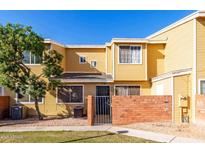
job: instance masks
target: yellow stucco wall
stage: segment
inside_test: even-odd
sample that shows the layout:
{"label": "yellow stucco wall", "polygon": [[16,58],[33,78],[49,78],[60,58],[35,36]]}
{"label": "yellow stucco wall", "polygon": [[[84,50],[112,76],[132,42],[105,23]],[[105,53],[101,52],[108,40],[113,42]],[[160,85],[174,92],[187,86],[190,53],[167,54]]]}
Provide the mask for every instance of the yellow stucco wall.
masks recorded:
{"label": "yellow stucco wall", "polygon": [[[147,64],[145,62],[145,56],[146,45],[144,44],[134,44],[128,43],[130,44],[122,43],[120,44],[113,44],[114,46],[114,80],[119,81],[137,81],[142,80],[140,81],[146,80],[146,70]],[[121,45],[142,45],[142,64],[120,64],[119,61],[119,46]]]}
{"label": "yellow stucco wall", "polygon": [[[66,56],[66,52],[65,48],[55,44],[51,44],[51,49],[58,51],[63,57],[67,57]],[[66,60],[67,59],[63,58],[61,65],[61,66],[64,70],[66,66]]]}
{"label": "yellow stucco wall", "polygon": [[164,73],[164,62],[165,54],[164,50],[165,46],[164,44],[148,44],[147,47],[147,59],[148,65],[147,63],[148,67],[147,70],[148,74],[148,78],[152,78],[157,76],[163,73]]}
{"label": "yellow stucco wall", "polygon": [[[96,96],[95,95],[96,83],[88,84],[90,83],[82,84],[83,83],[67,84],[65,82],[65,85],[82,85],[84,90],[83,95],[83,100],[85,100],[81,103],[73,104],[75,103],[58,103],[56,95],[56,91],[48,92],[47,93],[45,98],[44,99],[43,103],[39,103],[40,110],[43,115],[50,116],[71,116],[73,111],[73,108],[77,106],[84,106],[84,113],[86,113],[87,96],[90,95]],[[28,116],[31,116],[36,115],[35,107],[33,103],[22,103],[20,104],[24,106],[27,108],[27,112]],[[14,101],[11,103],[13,104],[16,102]],[[105,85],[103,84],[96,84],[99,85]],[[15,94],[14,96],[11,97],[15,97]]]}
{"label": "yellow stucco wall", "polygon": [[158,81],[152,82],[151,94],[154,95],[172,95],[172,79],[170,76],[169,78],[163,79]]}
{"label": "yellow stucco wall", "polygon": [[[65,71],[76,72],[104,72],[104,74],[106,70],[105,67],[106,63],[105,56],[106,58],[106,53],[105,48],[67,48],[66,51],[66,58],[65,56],[66,64]],[[84,64],[80,64],[79,61],[79,57],[81,56],[85,56],[86,58],[86,63]],[[97,66],[96,68],[92,68],[91,66],[91,62],[92,60],[96,60],[97,62]]]}
{"label": "yellow stucco wall", "polygon": [[[86,115],[87,100],[87,96],[90,95],[95,96],[96,94],[96,86],[110,86],[110,94],[111,96],[114,95],[114,86],[117,85],[140,85],[140,94],[143,95],[149,95],[151,94],[150,87],[151,86],[149,82],[116,82],[114,83],[83,83],[85,84],[79,83],[72,84],[70,83],[65,83],[65,85],[82,85],[84,88],[84,102],[80,104],[72,104],[68,103],[68,104],[63,103],[59,103],[57,102],[56,91],[48,92],[47,93],[45,98],[42,104],[41,103],[39,104],[40,110],[43,115],[50,116],[71,116],[73,111],[73,108],[77,106],[84,106],[84,112]],[[34,104],[28,103],[23,103],[22,105],[26,107],[28,116],[31,116],[36,115],[35,107]],[[11,92],[8,90],[6,90],[11,97],[14,98],[15,98],[15,94],[11,95]],[[15,100],[13,100],[12,104],[16,103],[15,102]]]}
{"label": "yellow stucco wall", "polygon": [[196,92],[199,93],[198,88],[199,84],[198,86],[199,79],[205,79],[205,18],[199,18],[196,23],[197,29],[197,55],[196,53],[197,61],[197,79],[196,88]]}
{"label": "yellow stucco wall", "polygon": [[193,20],[190,21],[185,23],[161,34],[150,39],[168,40],[167,41],[167,43],[165,47],[165,57],[164,62],[165,66],[164,67],[164,71],[167,72],[175,70],[187,68],[191,68],[193,64],[193,41],[194,37],[193,32]]}
{"label": "yellow stucco wall", "polygon": [[106,48],[107,52],[106,55],[107,53],[107,72],[108,74],[112,74],[113,72],[113,64],[112,60],[113,62],[112,57],[113,57],[112,54],[111,46],[107,46]]}
{"label": "yellow stucco wall", "polygon": [[179,107],[179,96],[183,96],[188,98],[188,111],[189,119],[191,122],[192,116],[192,81],[191,74],[187,74],[187,75],[174,76],[172,80],[172,77],[166,78],[152,83],[151,94],[154,95],[158,95],[157,92],[157,86],[163,85],[163,95],[171,95],[173,96],[173,100],[174,110],[173,112],[174,122],[179,123],[181,123],[182,108]]}
{"label": "yellow stucco wall", "polygon": [[173,85],[174,89],[174,120],[176,123],[180,123],[181,121],[181,108],[179,106],[179,97],[180,95],[188,97],[189,106],[188,107],[189,120],[191,120],[192,112],[191,107],[192,109],[192,104],[191,100],[192,96],[191,75],[181,75],[183,76],[178,76],[174,77]]}

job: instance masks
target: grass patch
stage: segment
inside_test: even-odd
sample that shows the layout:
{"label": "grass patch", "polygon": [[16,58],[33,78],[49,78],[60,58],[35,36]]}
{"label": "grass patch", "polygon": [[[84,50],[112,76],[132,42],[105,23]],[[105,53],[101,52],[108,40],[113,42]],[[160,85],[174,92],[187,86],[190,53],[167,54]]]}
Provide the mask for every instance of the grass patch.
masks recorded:
{"label": "grass patch", "polygon": [[140,138],[132,137],[119,134],[112,133],[105,131],[37,131],[35,132],[0,132],[0,143],[154,143],[154,141],[147,140]]}

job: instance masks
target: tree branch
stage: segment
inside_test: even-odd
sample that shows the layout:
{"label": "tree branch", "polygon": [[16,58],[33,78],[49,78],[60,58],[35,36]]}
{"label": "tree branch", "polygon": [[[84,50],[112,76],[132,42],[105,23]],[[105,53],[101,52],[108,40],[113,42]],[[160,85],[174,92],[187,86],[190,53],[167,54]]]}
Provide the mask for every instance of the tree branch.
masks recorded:
{"label": "tree branch", "polygon": [[20,61],[19,64],[19,65],[24,73],[28,76],[30,75],[30,73],[31,69],[25,65],[25,64]]}

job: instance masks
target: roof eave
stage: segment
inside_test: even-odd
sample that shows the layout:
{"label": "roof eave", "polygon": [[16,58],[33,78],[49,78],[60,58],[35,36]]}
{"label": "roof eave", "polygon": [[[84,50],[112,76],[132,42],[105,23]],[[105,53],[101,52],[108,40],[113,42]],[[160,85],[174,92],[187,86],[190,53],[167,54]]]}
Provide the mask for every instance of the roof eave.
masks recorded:
{"label": "roof eave", "polygon": [[114,43],[148,43],[148,40],[147,39],[139,38],[114,38],[111,40],[111,44]]}
{"label": "roof eave", "polygon": [[69,48],[105,48],[105,45],[67,45],[64,47]]}
{"label": "roof eave", "polygon": [[62,47],[65,48],[65,45],[62,44],[53,40],[49,39],[44,39],[44,43],[54,44]]}
{"label": "roof eave", "polygon": [[198,17],[205,17],[205,11],[197,11],[181,19],[166,27],[146,37],[146,39],[150,39],[163,33],[180,25],[185,23]]}

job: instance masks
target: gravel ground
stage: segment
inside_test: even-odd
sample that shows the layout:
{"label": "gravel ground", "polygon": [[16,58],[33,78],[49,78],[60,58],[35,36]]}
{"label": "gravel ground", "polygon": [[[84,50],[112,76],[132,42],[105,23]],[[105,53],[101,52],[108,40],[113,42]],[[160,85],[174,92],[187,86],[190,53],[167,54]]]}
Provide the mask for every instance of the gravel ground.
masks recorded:
{"label": "gravel ground", "polygon": [[36,118],[26,118],[28,119],[18,120],[0,120],[0,127],[6,127],[10,126],[15,127],[20,127],[41,126],[86,126],[87,124],[87,119],[85,118],[47,118],[41,121],[40,121]]}
{"label": "gravel ground", "polygon": [[153,122],[151,123],[138,123],[122,126],[124,127],[136,129],[148,131],[151,131],[161,133],[178,136],[182,137],[193,138],[198,139],[205,140],[205,126],[201,126],[188,124],[176,124],[169,122],[153,123]]}

